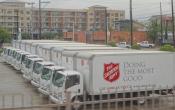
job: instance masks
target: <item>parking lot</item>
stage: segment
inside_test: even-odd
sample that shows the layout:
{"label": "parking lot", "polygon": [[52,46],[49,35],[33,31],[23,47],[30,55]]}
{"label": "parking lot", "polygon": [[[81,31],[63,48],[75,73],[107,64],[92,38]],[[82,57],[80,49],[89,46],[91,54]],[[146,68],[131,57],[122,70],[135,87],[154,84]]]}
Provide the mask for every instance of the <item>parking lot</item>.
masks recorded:
{"label": "parking lot", "polygon": [[[47,99],[37,92],[37,89],[32,87],[30,83],[29,83],[24,80],[23,80],[22,76],[20,72],[13,69],[13,67],[7,64],[2,62],[2,60],[0,60],[0,95],[0,108],[3,108],[20,107],[36,105],[42,105],[47,104],[49,103]],[[35,109],[38,110],[53,110],[51,109],[45,109],[41,108],[43,109]]]}
{"label": "parking lot", "polygon": [[[49,98],[45,97],[38,92],[36,88],[33,87],[30,83],[25,81],[22,77],[21,73],[18,71],[17,71],[11,66],[5,63],[4,64],[0,58],[0,103],[0,110],[7,110],[5,109],[3,108],[28,107],[36,106],[40,106],[43,108],[37,107],[36,107],[29,109],[19,109],[21,110],[60,110],[59,108],[57,109],[55,106],[54,108],[50,107],[44,107],[46,106],[50,104],[51,104],[48,99]],[[107,103],[103,104],[93,104],[89,106],[84,106],[84,110],[174,110],[175,108],[175,97],[167,97],[163,98],[160,98],[160,100],[158,103],[154,101],[150,103],[150,102],[143,105],[134,105],[125,103],[121,105],[119,104],[116,105],[115,103],[111,104]],[[20,110],[18,109],[14,109],[15,110]],[[8,110],[12,110],[12,109],[8,109]]]}

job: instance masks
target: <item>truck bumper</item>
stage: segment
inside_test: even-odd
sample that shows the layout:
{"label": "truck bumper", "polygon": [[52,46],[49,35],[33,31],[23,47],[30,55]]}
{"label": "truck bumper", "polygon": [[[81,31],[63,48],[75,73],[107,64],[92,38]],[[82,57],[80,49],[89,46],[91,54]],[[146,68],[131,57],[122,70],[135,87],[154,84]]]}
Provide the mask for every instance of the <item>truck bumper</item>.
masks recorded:
{"label": "truck bumper", "polygon": [[27,76],[29,75],[23,74],[23,78],[27,80],[28,81],[32,80],[31,79],[31,77]]}
{"label": "truck bumper", "polygon": [[31,81],[31,84],[36,87],[38,88],[40,85],[34,81]]}
{"label": "truck bumper", "polygon": [[41,88],[38,88],[38,91],[43,94],[47,96],[49,96],[49,92]]}
{"label": "truck bumper", "polygon": [[20,71],[20,66],[16,64],[15,63],[14,68],[19,71]]}
{"label": "truck bumper", "polygon": [[22,74],[26,74],[25,73],[24,69],[21,69]]}
{"label": "truck bumper", "polygon": [[51,101],[57,104],[63,104],[63,101],[58,100],[58,99],[51,95],[50,94],[49,98]]}

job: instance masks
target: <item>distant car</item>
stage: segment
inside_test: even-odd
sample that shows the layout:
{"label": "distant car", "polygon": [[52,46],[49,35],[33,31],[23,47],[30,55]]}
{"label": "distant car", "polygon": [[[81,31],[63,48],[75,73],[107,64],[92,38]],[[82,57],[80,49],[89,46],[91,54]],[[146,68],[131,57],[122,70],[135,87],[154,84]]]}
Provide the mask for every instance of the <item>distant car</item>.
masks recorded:
{"label": "distant car", "polygon": [[141,41],[143,42],[137,43],[140,47],[147,48],[151,48],[155,47],[155,44],[152,44],[147,41]]}
{"label": "distant car", "polygon": [[126,48],[131,48],[131,45],[130,45],[125,42],[120,42],[116,44],[117,47]]}

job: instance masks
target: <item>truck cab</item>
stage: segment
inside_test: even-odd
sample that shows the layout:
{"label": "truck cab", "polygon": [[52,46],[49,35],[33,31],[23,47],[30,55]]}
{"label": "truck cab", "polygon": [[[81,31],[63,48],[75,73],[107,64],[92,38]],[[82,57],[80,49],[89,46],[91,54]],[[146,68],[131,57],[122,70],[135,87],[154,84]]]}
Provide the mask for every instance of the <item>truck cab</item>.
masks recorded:
{"label": "truck cab", "polygon": [[15,66],[18,53],[24,52],[21,50],[17,50],[15,51],[14,52],[12,58],[11,64],[14,68]]}
{"label": "truck cab", "polygon": [[23,51],[21,51],[17,53],[16,58],[15,65],[14,66],[16,70],[21,70],[22,62],[23,61],[25,56],[30,54],[30,53]]}
{"label": "truck cab", "polygon": [[33,71],[32,76],[31,84],[36,87],[39,87],[40,85],[40,79],[42,72],[42,71],[45,66],[54,66],[54,63],[50,62],[43,61],[45,62],[38,62],[34,63]]}
{"label": "truck cab", "polygon": [[26,64],[24,70],[25,71],[23,75],[23,78],[27,80],[28,81],[30,81],[32,78],[32,74],[35,61],[36,62],[43,62],[43,59],[41,58],[28,58],[26,62]]}
{"label": "truck cab", "polygon": [[28,58],[38,58],[38,56],[37,55],[33,55],[29,54],[30,55],[24,55],[23,60],[22,58],[21,71],[23,73],[25,73],[24,67],[25,69],[26,62]]}
{"label": "truck cab", "polygon": [[12,64],[13,58],[14,54],[15,56],[15,51],[19,51],[20,49],[11,48],[9,51],[9,54],[7,58],[7,62],[8,64]]}
{"label": "truck cab", "polygon": [[58,71],[53,74],[53,76],[51,84],[51,92],[49,96],[50,100],[54,102],[54,103],[58,103],[62,104],[65,103],[66,99],[67,93],[72,93],[70,94],[70,98],[73,102],[76,98],[77,99],[80,101],[80,98],[83,94],[83,78],[82,74],[79,74],[81,73],[74,71],[66,70],[64,71]]}
{"label": "truck cab", "polygon": [[3,53],[1,55],[3,59],[4,62],[7,62],[7,58],[9,54],[10,49],[14,48],[12,47],[4,47],[3,49]]}
{"label": "truck cab", "polygon": [[50,86],[53,76],[54,73],[58,71],[62,71],[66,69],[65,68],[60,66],[45,66],[42,71],[42,73],[40,79],[40,88],[39,86],[38,91],[47,96],[50,94],[50,89],[51,91],[50,87],[51,88]]}

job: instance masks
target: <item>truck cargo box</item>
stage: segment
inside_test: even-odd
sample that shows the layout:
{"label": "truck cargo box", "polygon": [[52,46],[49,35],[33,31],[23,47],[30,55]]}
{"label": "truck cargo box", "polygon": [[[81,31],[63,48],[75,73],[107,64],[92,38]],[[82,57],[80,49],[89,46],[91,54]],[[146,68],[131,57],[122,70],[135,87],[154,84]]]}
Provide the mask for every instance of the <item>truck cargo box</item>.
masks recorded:
{"label": "truck cargo box", "polygon": [[84,83],[85,89],[90,95],[101,94],[107,94],[111,93],[120,92],[143,90],[149,90],[163,88],[167,89],[167,85],[170,89],[171,88],[175,85],[175,77],[174,72],[175,62],[174,53],[169,52],[149,51],[140,51],[134,52],[128,51],[129,52],[124,52],[119,52],[84,52],[78,53],[77,58],[77,71],[83,74],[84,76]]}
{"label": "truck cargo box", "polygon": [[[115,47],[97,47],[91,46],[93,47],[87,46],[79,46],[75,47],[77,46],[73,46],[71,47],[67,46],[67,47],[60,48],[56,48],[56,47],[51,50],[51,55],[52,55],[51,59],[52,57],[51,62],[52,60],[55,64],[60,65],[62,65],[62,56],[64,52],[69,51],[89,51],[94,50],[92,51],[99,50],[104,50],[102,51],[109,50],[126,50],[121,48]],[[70,62],[67,62],[73,64],[73,61],[72,63],[70,59]],[[65,58],[64,60],[66,60]]]}

